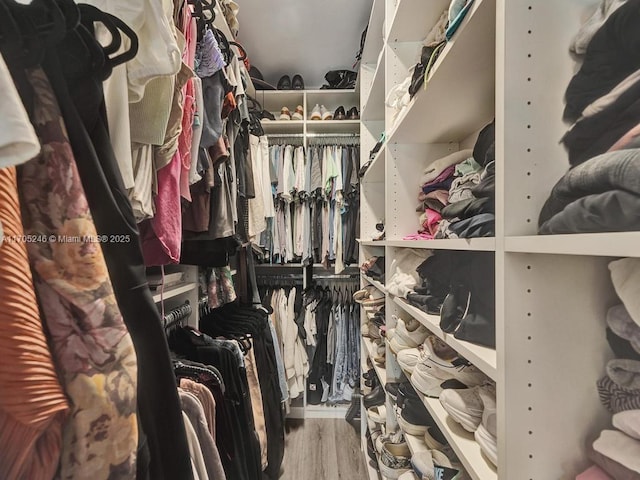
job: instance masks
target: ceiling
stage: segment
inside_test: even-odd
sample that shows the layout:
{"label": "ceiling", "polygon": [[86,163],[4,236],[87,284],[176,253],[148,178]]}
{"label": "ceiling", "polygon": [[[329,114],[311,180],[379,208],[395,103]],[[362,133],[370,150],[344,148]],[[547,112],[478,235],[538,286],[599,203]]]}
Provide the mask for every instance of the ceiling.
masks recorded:
{"label": "ceiling", "polygon": [[285,74],[292,76],[297,73],[302,75],[307,89],[318,88],[324,83],[324,76],[327,71],[335,69],[352,69],[360,44],[361,34],[368,22],[373,0],[237,0],[240,5],[238,19],[240,24],[239,41],[245,48],[248,53],[251,64],[256,66],[262,73],[266,81],[275,86],[281,76]]}

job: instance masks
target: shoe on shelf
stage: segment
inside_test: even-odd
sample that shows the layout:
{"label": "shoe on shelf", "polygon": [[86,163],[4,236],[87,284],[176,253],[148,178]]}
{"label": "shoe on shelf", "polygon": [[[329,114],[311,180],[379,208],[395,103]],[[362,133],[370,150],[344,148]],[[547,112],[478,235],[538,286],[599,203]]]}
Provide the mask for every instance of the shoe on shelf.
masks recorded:
{"label": "shoe on shelf", "polygon": [[380,458],[380,471],[382,475],[388,479],[396,480],[401,475],[411,470],[410,465],[411,452],[405,442],[397,443],[386,442],[383,446]]}
{"label": "shoe on shelf", "polygon": [[398,408],[404,408],[405,403],[409,400],[421,402],[420,398],[413,387],[409,382],[404,382],[399,385],[398,390],[398,396],[396,401]]}
{"label": "shoe on shelf", "polygon": [[347,113],[347,118],[350,120],[358,120],[360,119],[359,114],[357,107],[353,106]]}
{"label": "shoe on shelf", "polygon": [[304,110],[302,106],[300,105],[298,105],[295,110],[293,114],[291,116],[293,120],[304,120]]}
{"label": "shoe on shelf", "polygon": [[260,116],[262,121],[273,121],[275,120],[275,116],[270,112],[266,110],[261,110],[263,111],[259,114]]}
{"label": "shoe on shelf", "polygon": [[384,405],[378,405],[367,409],[367,414],[369,419],[378,424],[385,425],[386,423],[386,409]]}
{"label": "shoe on shelf", "polygon": [[426,396],[433,398],[438,398],[444,390],[454,388],[461,389],[465,387],[474,387],[484,383],[489,379],[476,367],[467,363],[461,364],[450,369],[447,369],[429,364],[429,356],[427,359],[417,364],[411,376],[414,386],[422,393]]}
{"label": "shoe on shelf", "polygon": [[466,389],[448,389],[443,391],[440,396],[440,402],[449,415],[466,430],[472,433],[476,431],[482,420],[484,409],[484,404],[480,394],[481,389],[486,391],[482,395],[493,395],[495,398],[495,386],[491,384],[488,384]]}
{"label": "shoe on shelf", "polygon": [[422,350],[415,348],[401,350],[397,355],[397,361],[400,366],[402,370],[410,375],[412,374],[416,365],[420,360],[421,355],[423,354]]}
{"label": "shoe on shelf", "polygon": [[339,106],[335,111],[333,115],[333,119],[336,120],[345,120],[346,118],[346,114],[345,110],[343,106]]}
{"label": "shoe on shelf", "polygon": [[437,450],[433,450],[431,451],[434,467],[434,479],[453,480],[470,480],[470,478],[460,463],[456,461],[453,461],[447,457],[444,453]]}
{"label": "shoe on shelf", "polygon": [[292,85],[290,76],[288,75],[285,75],[281,76],[277,83],[277,89],[280,90],[291,90]]}
{"label": "shoe on shelf", "polygon": [[427,410],[421,400],[409,399],[404,402],[402,410],[398,418],[398,423],[402,429],[406,434],[418,436],[423,436],[427,430],[427,428],[435,426],[435,422]]}
{"label": "shoe on shelf", "polygon": [[400,383],[398,382],[387,382],[385,385],[385,390],[389,396],[393,399],[394,402],[397,402],[398,390]]}
{"label": "shoe on shelf", "polygon": [[321,110],[319,104],[315,104],[314,108],[312,110],[310,115],[309,120],[321,120],[322,118]]}
{"label": "shoe on shelf", "polygon": [[422,477],[418,477],[415,472],[410,470],[398,476],[398,480],[422,480]]}
{"label": "shoe on shelf", "polygon": [[433,480],[434,478],[433,470],[434,470],[433,458],[432,454],[430,450],[423,450],[414,453],[411,458],[411,466],[416,475],[421,479],[428,479]]}
{"label": "shoe on shelf", "polygon": [[333,118],[333,116],[331,112],[323,105],[320,106],[321,119],[324,120],[332,120]]}
{"label": "shoe on shelf", "polygon": [[481,450],[492,463],[497,467],[497,419],[496,406],[495,389],[485,389],[479,388],[478,392],[483,403],[484,409],[481,422],[474,434],[477,442],[480,446]]}
{"label": "shoe on shelf", "polygon": [[304,90],[305,87],[303,77],[299,74],[295,74],[292,79],[292,89],[295,90]]}
{"label": "shoe on shelf", "polygon": [[390,347],[392,351],[397,354],[402,350],[412,348],[416,348],[423,343],[429,334],[429,330],[423,325],[421,325],[413,331],[408,331],[403,320],[396,317],[396,323],[395,334],[390,343]]}
{"label": "shoe on shelf", "polygon": [[386,395],[384,389],[380,384],[374,388],[370,394],[368,394],[363,397],[363,403],[364,407],[368,409],[377,406],[384,405]]}
{"label": "shoe on shelf", "polygon": [[283,106],[280,113],[279,120],[291,120],[291,114],[289,110],[286,106]]}
{"label": "shoe on shelf", "polygon": [[382,451],[384,444],[388,442],[395,444],[404,443],[404,437],[402,431],[398,429],[397,431],[393,432],[388,432],[378,437],[377,438],[374,444],[375,450],[380,454]]}
{"label": "shoe on shelf", "polygon": [[413,332],[422,326],[423,326],[418,320],[412,317],[404,321],[403,319],[403,322],[405,327],[408,332]]}
{"label": "shoe on shelf", "polygon": [[370,380],[374,378],[377,378],[377,374],[376,376],[375,371],[373,368],[370,368],[370,369],[362,374],[362,377],[366,380]]}

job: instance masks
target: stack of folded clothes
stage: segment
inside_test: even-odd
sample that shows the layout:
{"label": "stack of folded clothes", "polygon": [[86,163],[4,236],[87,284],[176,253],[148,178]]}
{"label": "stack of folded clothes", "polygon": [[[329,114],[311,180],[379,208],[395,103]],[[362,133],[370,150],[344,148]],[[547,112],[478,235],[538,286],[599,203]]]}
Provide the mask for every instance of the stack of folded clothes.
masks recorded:
{"label": "stack of folded clothes", "polygon": [[640,281],[640,259],[626,258],[609,263],[613,285],[623,303],[609,308],[606,320],[606,337],[616,358],[607,362],[605,375],[597,381],[598,392],[602,403],[613,416],[612,421],[613,428],[602,431],[589,450],[589,457],[598,466],[593,468],[600,476],[578,478],[589,478],[640,479],[640,302],[637,295],[637,286]]}
{"label": "stack of folded clothes", "polygon": [[481,130],[473,150],[461,150],[433,162],[425,169],[421,178],[421,187],[418,198],[420,203],[415,211],[421,213],[419,233],[404,237],[405,240],[415,240],[439,238],[463,238],[494,236],[495,214],[495,126],[492,122]]}
{"label": "stack of folded clothes", "polygon": [[582,27],[572,45],[573,52],[582,58],[582,66],[570,82],[565,95],[566,105],[563,119],[574,123],[562,140],[567,149],[571,168],[554,187],[539,217],[539,234],[549,234],[628,231],[640,229],[640,142],[640,16],[640,0],[615,1],[606,0],[591,18]]}

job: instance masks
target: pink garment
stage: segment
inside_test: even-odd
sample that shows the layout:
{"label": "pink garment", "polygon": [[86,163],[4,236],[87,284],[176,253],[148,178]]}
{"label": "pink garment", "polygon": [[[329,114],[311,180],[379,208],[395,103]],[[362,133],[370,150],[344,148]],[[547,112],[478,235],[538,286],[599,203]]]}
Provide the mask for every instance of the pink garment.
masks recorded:
{"label": "pink garment", "polygon": [[582,473],[576,476],[576,480],[614,480],[610,476],[603,471],[603,470],[596,466],[592,466],[592,467],[588,469]]}
{"label": "pink garment", "polygon": [[442,216],[437,211],[427,208],[425,211],[425,218],[422,224],[423,230],[418,233],[424,233],[431,236],[433,239],[438,229],[439,223],[442,219]]}
{"label": "pink garment", "polygon": [[456,165],[451,165],[445,169],[434,179],[424,184],[423,187],[437,184],[442,182],[454,175]]}
{"label": "pink garment", "polygon": [[627,145],[636,139],[636,137],[640,136],[640,124],[638,124],[629,131],[616,142],[608,151],[615,151],[625,149]]}
{"label": "pink garment", "polygon": [[[192,201],[190,190],[189,174],[191,167],[191,151],[193,131],[193,125],[195,114],[195,85],[192,77],[186,83],[182,90],[184,101],[184,105],[181,124],[182,128],[178,141],[178,151],[180,155],[182,167],[180,173],[180,195],[188,201]],[[189,4],[182,11],[182,21],[181,30],[184,34],[186,42],[182,57],[182,61],[193,71],[195,64],[195,56],[197,37],[197,30],[196,19],[192,16],[193,10],[193,6]]]}
{"label": "pink garment", "polygon": [[403,240],[429,240],[433,239],[438,229],[439,224],[443,217],[437,212],[430,209],[426,209],[424,214],[420,218],[422,226],[421,230],[416,234],[414,234],[403,237]]}
{"label": "pink garment", "polygon": [[146,220],[139,224],[139,228],[141,237],[145,264],[151,266],[165,265],[171,263],[179,263],[181,249],[182,225],[182,219],[180,201],[180,177],[182,165],[180,154],[176,152],[168,165],[157,171],[158,193],[155,198],[156,214],[152,219]]}

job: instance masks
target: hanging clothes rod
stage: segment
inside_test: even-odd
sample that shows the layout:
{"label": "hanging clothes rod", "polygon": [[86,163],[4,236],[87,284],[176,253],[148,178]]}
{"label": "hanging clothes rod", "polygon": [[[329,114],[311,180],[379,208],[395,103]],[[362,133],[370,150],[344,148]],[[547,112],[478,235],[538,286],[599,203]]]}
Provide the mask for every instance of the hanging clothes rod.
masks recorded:
{"label": "hanging clothes rod", "polygon": [[306,137],[311,138],[344,138],[342,137],[351,138],[358,137],[361,135],[358,133],[306,133],[308,134],[300,133],[296,133],[292,134],[267,134],[266,137],[269,138],[302,138]]}

